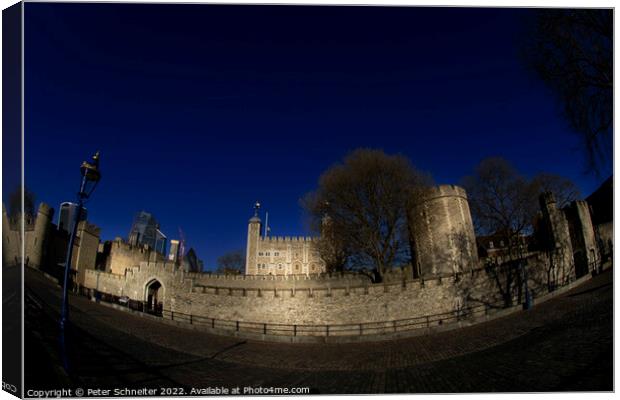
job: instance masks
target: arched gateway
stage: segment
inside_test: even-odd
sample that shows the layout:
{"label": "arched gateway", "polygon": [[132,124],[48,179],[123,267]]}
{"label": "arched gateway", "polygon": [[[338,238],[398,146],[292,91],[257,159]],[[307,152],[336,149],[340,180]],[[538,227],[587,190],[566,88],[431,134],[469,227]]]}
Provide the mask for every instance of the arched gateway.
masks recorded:
{"label": "arched gateway", "polygon": [[164,289],[160,281],[156,279],[151,279],[145,286],[145,311],[151,313],[158,315],[161,315],[163,308]]}

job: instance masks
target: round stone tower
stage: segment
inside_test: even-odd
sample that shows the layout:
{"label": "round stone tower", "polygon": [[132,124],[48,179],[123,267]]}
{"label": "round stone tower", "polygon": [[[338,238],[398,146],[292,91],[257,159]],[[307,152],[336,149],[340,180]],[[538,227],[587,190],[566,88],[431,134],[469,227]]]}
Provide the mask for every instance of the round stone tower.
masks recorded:
{"label": "round stone tower", "polygon": [[422,278],[431,278],[438,275],[451,274],[467,271],[477,267],[478,261],[476,242],[472,219],[465,190],[460,187],[452,185],[443,185],[428,189],[415,200],[409,214],[409,223],[412,240],[412,255],[414,268]]}

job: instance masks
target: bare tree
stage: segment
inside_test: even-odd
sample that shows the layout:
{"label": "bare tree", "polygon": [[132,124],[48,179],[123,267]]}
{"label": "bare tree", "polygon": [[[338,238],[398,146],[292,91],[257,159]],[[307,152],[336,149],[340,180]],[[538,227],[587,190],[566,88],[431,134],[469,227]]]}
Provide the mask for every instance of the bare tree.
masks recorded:
{"label": "bare tree", "polygon": [[519,281],[518,261],[522,247],[520,236],[529,229],[536,213],[536,197],[533,186],[522,176],[505,160],[501,158],[490,158],[482,161],[476,169],[474,175],[463,178],[463,185],[467,191],[472,215],[478,235],[494,235],[504,243],[503,263],[499,264],[496,259],[487,259],[486,272],[495,282],[506,306],[510,306],[512,302],[512,294],[515,287],[519,288]]}
{"label": "bare tree", "polygon": [[476,169],[474,175],[463,178],[462,184],[466,188],[477,233],[481,235],[499,234],[504,235],[507,243],[512,242],[515,237],[528,230],[536,211],[536,195],[534,188],[528,180],[517,172],[509,162],[501,158],[489,158],[482,161]]}
{"label": "bare tree", "polygon": [[[335,234],[333,224],[331,219],[327,214],[325,214],[321,220],[321,234],[317,244],[317,250],[326,264],[326,268],[327,272],[339,272],[344,270],[349,256],[347,252],[347,247],[343,241],[343,238]],[[328,204],[325,204],[325,213],[326,213]]]}
{"label": "bare tree", "polygon": [[333,265],[337,266],[345,259],[347,265],[354,267],[372,266],[379,281],[387,269],[397,264],[407,262],[410,251],[407,224],[407,209],[416,188],[429,182],[428,177],[417,171],[405,157],[398,155],[387,155],[383,151],[370,149],[358,149],[346,156],[343,163],[332,166],[320,178],[317,190],[306,195],[302,203],[314,222],[313,227],[318,230],[328,216],[329,220],[329,235],[324,235],[331,248],[331,254],[327,254],[327,258],[335,256],[336,261]]}
{"label": "bare tree", "polygon": [[536,20],[524,43],[523,53],[527,63],[554,92],[563,108],[563,113],[570,125],[583,139],[589,170],[600,176],[602,170],[611,167],[613,153],[612,142],[613,116],[613,9],[542,9],[536,11]]}
{"label": "bare tree", "polygon": [[476,169],[474,174],[463,179],[463,185],[467,191],[472,215],[478,235],[493,235],[504,244],[500,259],[488,259],[485,270],[495,282],[506,306],[511,305],[515,289],[521,296],[522,262],[526,248],[526,242],[522,236],[531,233],[539,208],[539,196],[542,192],[549,191],[557,193],[558,203],[565,205],[579,197],[579,191],[571,180],[552,174],[542,173],[529,180],[523,176],[507,161],[501,158],[490,158],[482,161]]}
{"label": "bare tree", "polygon": [[580,192],[576,185],[570,180],[555,174],[545,173],[540,173],[533,178],[531,182],[533,192],[536,194],[540,194],[544,192],[551,192],[554,194],[558,208],[562,208],[568,205],[573,201],[578,199],[580,196]]}
{"label": "bare tree", "polygon": [[235,250],[218,257],[217,262],[218,267],[216,271],[218,273],[229,275],[241,274],[245,265],[245,253],[241,250]]}

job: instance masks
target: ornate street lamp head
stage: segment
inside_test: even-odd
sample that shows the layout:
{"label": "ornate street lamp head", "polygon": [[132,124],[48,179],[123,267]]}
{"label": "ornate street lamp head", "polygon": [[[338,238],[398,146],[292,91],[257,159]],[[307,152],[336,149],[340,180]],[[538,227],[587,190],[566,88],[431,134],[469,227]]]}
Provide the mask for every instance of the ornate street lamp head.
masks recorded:
{"label": "ornate street lamp head", "polygon": [[99,151],[92,157],[92,162],[83,161],[80,168],[81,170],[82,176],[86,177],[87,180],[96,182],[100,180],[101,175],[99,169]]}
{"label": "ornate street lamp head", "polygon": [[255,213],[254,211],[254,216],[257,217],[258,217],[258,213],[261,206],[261,204],[257,201],[256,200],[254,207]]}
{"label": "ornate street lamp head", "polygon": [[80,167],[81,173],[84,179],[84,187],[81,193],[84,197],[89,197],[95,188],[97,184],[101,178],[101,173],[99,169],[99,160],[100,156],[98,150],[93,156],[91,162],[83,161]]}

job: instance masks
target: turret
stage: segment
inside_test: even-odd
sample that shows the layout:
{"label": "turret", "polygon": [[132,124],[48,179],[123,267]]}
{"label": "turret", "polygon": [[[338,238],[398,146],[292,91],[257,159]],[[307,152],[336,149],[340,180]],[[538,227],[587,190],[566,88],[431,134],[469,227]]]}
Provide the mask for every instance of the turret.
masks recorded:
{"label": "turret", "polygon": [[543,245],[552,258],[551,262],[550,281],[552,285],[558,284],[562,285],[571,281],[575,276],[573,254],[573,250],[569,230],[568,221],[563,211],[557,208],[555,197],[552,192],[546,192],[541,194],[539,199],[542,212],[546,235],[549,240]]}
{"label": "turret", "polygon": [[589,273],[600,259],[599,249],[597,243],[595,230],[591,218],[589,204],[585,201],[573,201],[566,211],[575,265],[575,269],[576,277],[580,277]]}
{"label": "turret", "polygon": [[32,235],[27,242],[29,245],[26,252],[27,265],[38,268],[41,266],[43,259],[43,254],[46,247],[45,246],[54,211],[46,203],[41,203],[39,207]]}
{"label": "turret", "polygon": [[551,211],[549,210],[557,209],[556,200],[554,194],[551,192],[545,192],[540,195],[539,200],[540,206],[543,213],[547,213],[547,214]]}
{"label": "turret", "polygon": [[255,209],[253,217],[249,219],[248,226],[246,257],[245,275],[253,275],[257,274],[257,255],[260,237],[261,225],[261,220],[258,215],[260,207],[260,202],[255,202]]}
{"label": "turret", "polygon": [[550,249],[554,249],[564,247],[568,243],[570,246],[570,240],[567,221],[562,211],[558,209],[554,194],[551,192],[545,192],[540,195],[539,199],[540,205],[547,231],[547,234],[550,242],[546,245]]}
{"label": "turret", "polygon": [[78,224],[76,234],[77,240],[73,252],[72,269],[77,271],[77,282],[81,287],[84,283],[85,275],[85,271],[89,269],[93,270],[96,266],[96,262],[99,245],[100,228],[85,221],[79,221]]}

